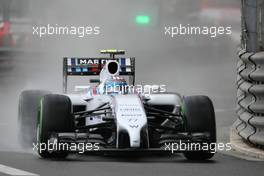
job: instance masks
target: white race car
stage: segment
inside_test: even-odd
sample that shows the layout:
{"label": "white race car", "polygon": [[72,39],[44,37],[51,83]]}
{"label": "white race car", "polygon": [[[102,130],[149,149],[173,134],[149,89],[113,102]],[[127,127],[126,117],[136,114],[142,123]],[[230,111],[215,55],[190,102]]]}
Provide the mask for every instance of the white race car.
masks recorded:
{"label": "white race car", "polygon": [[[176,93],[162,92],[159,86],[155,91],[146,93],[141,91],[150,88],[146,86],[139,90],[135,88],[135,58],[114,57],[118,54],[124,54],[124,50],[102,50],[101,53],[106,54],[110,54],[110,58],[80,58],[72,57],[63,59],[63,86],[64,92],[61,94],[53,94],[49,91],[35,90],[26,90],[21,93],[19,101],[19,110],[20,138],[23,146],[28,146],[33,144],[37,149],[39,155],[44,158],[49,158],[66,157],[68,153],[73,152],[85,153],[90,152],[165,152],[169,153],[180,152],[184,153],[185,157],[189,159],[199,160],[210,159],[214,154],[209,147],[204,147],[216,142],[216,132],[214,108],[211,100],[206,96],[190,96],[184,97]],[[96,77],[100,79],[90,79],[90,85],[75,87],[75,94],[67,94],[68,76],[85,76]],[[96,87],[91,85],[97,83]]]}

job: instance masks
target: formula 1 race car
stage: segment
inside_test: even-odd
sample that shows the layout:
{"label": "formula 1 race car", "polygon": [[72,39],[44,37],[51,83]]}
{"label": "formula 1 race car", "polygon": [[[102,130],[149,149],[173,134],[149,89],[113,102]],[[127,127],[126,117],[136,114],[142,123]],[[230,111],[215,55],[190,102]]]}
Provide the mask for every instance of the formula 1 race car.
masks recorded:
{"label": "formula 1 race car", "polygon": [[[214,108],[211,100],[206,96],[182,96],[177,93],[170,93],[162,91],[162,86],[152,85],[144,86],[140,88],[135,86],[135,58],[114,57],[117,55],[122,55],[126,53],[122,50],[102,50],[101,53],[106,54],[110,54],[110,58],[85,58],[67,57],[63,59],[63,94],[53,94],[49,91],[35,90],[26,90],[21,93],[19,101],[19,108],[20,140],[24,146],[33,144],[37,149],[39,155],[44,158],[52,158],[65,157],[71,152],[87,153],[92,152],[100,152],[104,153],[111,152],[165,152],[169,153],[178,152],[182,152],[187,159],[198,160],[203,160],[212,158],[214,153],[209,146],[216,142],[216,130]],[[68,76],[90,76],[90,85],[84,86],[75,86],[75,94],[67,94]],[[157,88],[147,92],[141,90],[149,89],[155,87]],[[98,84],[93,87],[92,84]]]}

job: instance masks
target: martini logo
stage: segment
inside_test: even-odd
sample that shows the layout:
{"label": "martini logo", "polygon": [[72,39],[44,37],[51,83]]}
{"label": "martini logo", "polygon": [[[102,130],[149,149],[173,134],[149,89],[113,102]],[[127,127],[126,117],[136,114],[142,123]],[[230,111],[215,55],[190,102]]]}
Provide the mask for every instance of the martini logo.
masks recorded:
{"label": "martini logo", "polygon": [[79,65],[86,65],[95,64],[99,64],[99,60],[97,59],[79,59],[78,62]]}
{"label": "martini logo", "polygon": [[78,65],[89,65],[94,64],[98,65],[100,63],[101,64],[105,64],[107,62],[112,61],[114,60],[99,59],[101,60],[97,59],[93,59],[85,58],[81,58],[83,59],[78,59]]}

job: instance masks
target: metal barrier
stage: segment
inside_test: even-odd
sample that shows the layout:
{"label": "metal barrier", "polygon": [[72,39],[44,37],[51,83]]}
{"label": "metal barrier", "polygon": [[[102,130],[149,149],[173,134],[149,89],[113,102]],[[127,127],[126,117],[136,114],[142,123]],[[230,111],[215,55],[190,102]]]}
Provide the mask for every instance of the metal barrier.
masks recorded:
{"label": "metal barrier", "polygon": [[264,12],[263,14],[264,8],[264,0],[241,0],[241,13],[242,11],[241,18],[242,37],[241,40],[241,47],[246,49],[246,51],[251,52],[256,52],[263,51],[264,49],[264,29],[263,31],[264,25]]}
{"label": "metal barrier", "polygon": [[238,54],[239,58],[237,66],[237,89],[238,87],[237,96],[237,110],[238,118],[234,125],[235,129],[241,137],[251,143],[259,146],[264,147],[264,52],[251,53],[243,50],[240,50]]}

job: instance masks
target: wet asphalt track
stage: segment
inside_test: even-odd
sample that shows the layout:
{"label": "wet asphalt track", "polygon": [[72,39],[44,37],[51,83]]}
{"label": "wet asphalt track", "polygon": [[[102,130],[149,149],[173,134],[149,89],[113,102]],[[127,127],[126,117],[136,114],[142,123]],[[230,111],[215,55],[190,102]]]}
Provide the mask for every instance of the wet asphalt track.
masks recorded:
{"label": "wet asphalt track", "polygon": [[[0,120],[0,170],[2,165],[19,169],[40,175],[99,175],[176,175],[185,176],[192,175],[206,176],[219,175],[241,176],[252,175],[262,175],[264,171],[263,162],[255,162],[239,159],[219,153],[209,162],[188,162],[180,154],[173,157],[159,156],[133,157],[123,156],[114,157],[96,156],[79,156],[71,155],[66,161],[53,161],[40,159],[35,155],[21,149],[17,141],[17,105],[19,93],[25,89],[46,89],[61,93],[62,87],[62,74],[61,57],[66,56],[98,56],[98,49],[115,48],[127,50],[127,56],[135,56],[137,60],[136,65],[136,76],[137,84],[166,84],[168,91],[176,91],[186,95],[199,94],[205,94],[212,98],[216,109],[217,132],[218,142],[228,142],[229,128],[235,120],[235,102],[236,90],[235,86],[236,72],[236,63],[235,54],[238,42],[236,34],[239,33],[239,23],[240,17],[239,13],[228,18],[224,17],[225,12],[238,12],[238,1],[232,1],[232,8],[227,8],[231,1],[222,1],[221,8],[216,8],[208,6],[201,7],[202,1],[182,1],[158,3],[169,12],[172,8],[176,11],[172,14],[168,14],[161,11],[161,24],[157,24],[148,28],[129,28],[132,26],[119,26],[120,32],[116,32],[116,27],[106,22],[102,25],[104,29],[101,36],[81,39],[58,38],[61,40],[52,40],[45,48],[45,54],[36,53],[28,55],[22,54],[7,56],[0,55],[0,105],[1,109]],[[232,25],[234,35],[212,39],[204,37],[188,37],[168,38],[163,35],[163,25],[175,25],[179,23],[205,23],[210,25],[221,24]],[[78,16],[89,6],[78,6],[73,8],[79,9]],[[59,2],[50,8],[51,13],[57,11]],[[71,8],[71,3],[64,3],[63,8]],[[112,17],[116,18],[119,13],[111,11]],[[92,10],[93,16],[100,15],[96,10]],[[72,17],[66,20],[73,21],[77,19]],[[218,1],[211,0],[209,4],[213,4]],[[80,15],[80,20],[85,19],[84,15]],[[120,10],[115,5],[114,10]],[[218,9],[222,12],[219,16]],[[104,19],[98,17],[98,21]],[[51,19],[55,21],[61,19]],[[95,6],[101,3],[97,2]],[[213,16],[213,20],[209,17]]]}
{"label": "wet asphalt track", "polygon": [[190,162],[185,160],[182,156],[178,155],[171,157],[158,156],[138,157],[111,157],[89,156],[70,156],[68,160],[60,161],[43,160],[30,154],[13,153],[5,152],[6,153],[0,152],[0,163],[4,163],[7,165],[33,173],[44,176],[52,175],[61,176],[71,176],[73,175],[78,176],[91,175],[106,176],[110,175],[117,176],[133,176],[137,175],[152,176],[170,176],[174,175],[189,176],[197,175],[206,176],[218,176],[222,175],[227,176],[249,176],[247,175],[259,176],[263,174],[263,162],[257,162],[247,161],[219,154],[216,155],[212,161],[200,162]]}

